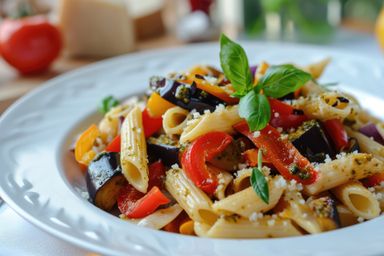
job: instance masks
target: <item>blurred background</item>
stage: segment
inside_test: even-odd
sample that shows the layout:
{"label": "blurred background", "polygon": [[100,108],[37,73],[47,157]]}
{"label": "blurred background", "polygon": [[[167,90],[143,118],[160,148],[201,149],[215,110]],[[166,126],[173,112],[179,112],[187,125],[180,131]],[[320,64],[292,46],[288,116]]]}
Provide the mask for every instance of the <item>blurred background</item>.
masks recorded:
{"label": "blurred background", "polygon": [[[222,31],[232,38],[259,41],[278,41],[328,45],[351,50],[379,52],[379,39],[384,38],[384,22],[380,15],[384,0],[0,0],[0,50],[3,56],[0,60],[0,114],[16,99],[48,79],[68,71],[101,59],[132,52],[199,42],[217,40]],[[34,15],[44,15],[40,30],[47,23],[58,30],[59,36],[46,36],[43,30],[43,39],[37,39],[36,21],[27,21]],[[34,46],[39,48],[50,49],[51,53],[49,62],[40,50],[23,48],[26,43],[28,48]],[[26,70],[23,66],[27,62],[34,67],[40,66],[34,70]],[[39,46],[39,40],[49,44]],[[29,56],[31,52],[35,52],[35,56]]]}

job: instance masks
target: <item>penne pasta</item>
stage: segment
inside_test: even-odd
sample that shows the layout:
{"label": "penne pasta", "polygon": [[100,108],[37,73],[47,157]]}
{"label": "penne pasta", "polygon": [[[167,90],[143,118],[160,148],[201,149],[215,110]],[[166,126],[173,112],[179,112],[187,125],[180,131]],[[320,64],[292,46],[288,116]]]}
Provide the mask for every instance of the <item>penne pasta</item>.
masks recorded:
{"label": "penne pasta", "polygon": [[372,139],[359,132],[353,130],[349,128],[346,128],[346,130],[350,136],[356,138],[362,151],[368,153],[375,155],[373,156],[383,161],[384,161],[384,146],[378,143]]}
{"label": "penne pasta", "polygon": [[269,190],[269,204],[265,203],[255,192],[252,187],[247,188],[239,192],[233,194],[221,200],[215,202],[212,206],[213,210],[219,215],[223,214],[226,215],[238,214],[239,215],[248,218],[254,213],[262,212],[266,212],[274,207],[277,203],[282,195],[284,191],[284,187],[279,185],[280,179],[282,179],[281,176],[276,176],[268,182]]}
{"label": "penne pasta", "polygon": [[294,222],[300,227],[306,231],[311,234],[319,233],[323,231],[321,226],[318,221],[314,213],[306,203],[302,196],[300,192],[296,191],[289,191],[285,196],[284,200],[286,201],[288,206],[280,213],[280,216],[284,218],[290,219]]}
{"label": "penne pasta", "polygon": [[126,217],[122,217],[122,218],[139,226],[146,227],[154,229],[160,229],[162,228],[174,220],[183,210],[178,204],[175,204],[167,208],[158,210],[151,214],[141,219],[127,219]]}
{"label": "penne pasta", "polygon": [[210,198],[202,191],[193,184],[186,176],[183,170],[179,168],[173,168],[166,172],[165,186],[167,190],[175,199],[178,203],[186,212],[192,220],[199,222],[211,224],[215,222],[218,217],[212,208],[212,202]]}
{"label": "penne pasta", "polygon": [[357,180],[370,176],[376,173],[380,173],[384,171],[384,163],[370,154],[362,153],[352,153],[338,159],[325,163],[318,165],[319,174],[318,179],[314,183],[310,185],[304,186],[304,192],[310,195],[314,195],[326,190],[339,186],[350,181]]}
{"label": "penne pasta", "polygon": [[220,217],[212,226],[203,223],[195,222],[195,233],[200,236],[214,238],[260,238],[285,237],[298,236],[302,234],[291,222],[290,220],[279,218],[273,218],[269,216],[266,216],[256,221],[251,221],[247,219],[234,216]]}
{"label": "penne pasta", "polygon": [[248,169],[243,169],[237,172],[237,176],[233,181],[233,190],[234,192],[238,192],[249,187],[250,187],[250,177],[252,173],[252,169],[250,168],[246,168]]}
{"label": "penne pasta", "polygon": [[142,121],[142,116],[141,111],[139,107],[135,107],[129,112],[124,121],[122,126],[121,133],[121,152],[120,159],[121,163],[122,171],[124,175],[130,184],[139,191],[143,193],[147,193],[148,183],[148,175],[147,154],[146,143],[145,139],[143,126]]}
{"label": "penne pasta", "polygon": [[350,182],[345,184],[344,184],[331,190],[337,198],[353,213],[357,216],[366,219],[371,219],[375,217],[379,216],[381,210],[380,205],[378,201],[373,194],[359,182]]}
{"label": "penne pasta", "polygon": [[215,197],[218,199],[224,199],[225,197],[226,190],[228,186],[232,181],[233,180],[233,176],[228,172],[223,171],[218,175],[219,183],[214,193]]}
{"label": "penne pasta", "polygon": [[180,135],[185,127],[188,119],[187,119],[189,112],[186,110],[179,107],[172,107],[165,112],[163,116],[163,123],[162,121],[164,132],[168,135]]}
{"label": "penne pasta", "polygon": [[353,225],[358,223],[357,220],[356,216],[344,205],[342,204],[338,204],[337,207],[337,209],[339,216],[340,223],[341,227],[345,227]]}
{"label": "penne pasta", "polygon": [[182,133],[180,137],[180,143],[191,142],[198,137],[209,132],[216,131],[220,131],[229,133],[233,133],[233,125],[241,121],[241,119],[238,113],[238,106],[231,106],[224,109],[217,109],[212,113],[208,113],[204,114],[199,118],[188,121],[187,125]]}
{"label": "penne pasta", "polygon": [[298,108],[302,109],[307,116],[312,119],[318,119],[323,121],[331,119],[339,119],[343,120],[348,117],[351,113],[356,112],[357,106],[350,100],[344,95],[336,92],[324,92],[319,95],[309,95],[309,97],[299,100],[295,103]]}

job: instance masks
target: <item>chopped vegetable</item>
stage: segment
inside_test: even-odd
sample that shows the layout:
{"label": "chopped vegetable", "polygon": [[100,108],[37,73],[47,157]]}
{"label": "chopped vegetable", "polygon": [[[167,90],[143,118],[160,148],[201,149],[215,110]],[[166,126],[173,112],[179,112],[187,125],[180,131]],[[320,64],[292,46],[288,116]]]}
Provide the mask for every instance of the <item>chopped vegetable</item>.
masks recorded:
{"label": "chopped vegetable", "polygon": [[142,218],[147,216],[155,211],[159,206],[164,205],[169,203],[170,201],[161,191],[158,187],[154,186],[148,193],[143,196],[141,192],[139,192],[130,185],[127,185],[121,192],[118,199],[118,207],[122,214],[129,218]]}
{"label": "chopped vegetable", "polygon": [[162,98],[182,108],[190,110],[194,109],[201,114],[207,110],[214,111],[217,105],[221,104],[225,105],[225,102],[214,96],[198,88],[195,83],[190,84],[181,83],[177,81],[166,78],[158,79],[151,82],[156,84],[151,86],[156,89]]}
{"label": "chopped vegetable", "polygon": [[200,188],[205,192],[209,194],[213,194],[216,189],[218,185],[218,177],[219,169],[211,165],[208,165],[206,162],[212,159],[223,151],[232,141],[232,137],[226,133],[222,132],[211,132],[197,138],[184,152],[181,160],[182,166],[187,176],[196,186]]}
{"label": "chopped vegetable", "polygon": [[105,97],[101,102],[99,107],[99,111],[103,114],[105,114],[109,112],[113,107],[115,107],[120,104],[120,101],[115,98],[114,97],[110,95],[110,96]]}
{"label": "chopped vegetable", "polygon": [[161,139],[151,138],[147,141],[147,147],[148,155],[152,157],[154,160],[161,159],[163,163],[167,165],[167,166],[171,166],[174,164],[178,164],[179,162],[179,147],[175,146],[176,145],[167,144],[166,141],[162,141]]}
{"label": "chopped vegetable", "polygon": [[91,199],[96,206],[104,210],[109,211],[115,205],[121,188],[127,183],[125,178],[122,174],[120,164],[120,158],[119,153],[115,153],[111,152],[109,153],[105,152],[97,156],[97,158],[90,162],[87,170],[86,177],[87,188]]}
{"label": "chopped vegetable", "polygon": [[155,92],[153,93],[152,93],[147,102],[147,106],[146,107],[149,114],[153,117],[160,117],[169,109],[175,106],[175,105],[166,100],[159,95],[159,94]]}
{"label": "chopped vegetable", "polygon": [[335,151],[331,143],[327,137],[320,124],[316,120],[312,120],[303,123],[295,132],[290,134],[289,138],[293,145],[298,149],[301,154],[307,158],[312,162],[322,162],[326,159],[326,155],[333,159],[335,155]]}
{"label": "chopped vegetable", "polygon": [[344,148],[348,146],[348,136],[341,121],[338,119],[332,119],[324,122],[324,126],[328,135],[330,136],[334,145],[336,150],[340,151],[344,149]]}
{"label": "chopped vegetable", "polygon": [[318,177],[317,172],[306,158],[302,156],[298,150],[286,139],[282,138],[280,133],[276,129],[269,125],[268,125],[256,134],[250,131],[246,122],[240,122],[233,127],[242,134],[248,137],[258,148],[263,150],[263,154],[267,157],[284,178],[289,179],[287,180],[293,179],[305,185],[314,183]]}
{"label": "chopped vegetable", "polygon": [[110,152],[120,152],[121,150],[121,138],[120,134],[116,136],[112,141],[105,149],[105,151]]}
{"label": "chopped vegetable", "polygon": [[82,133],[76,142],[75,147],[75,158],[78,163],[86,165],[96,156],[96,152],[92,149],[96,140],[99,136],[99,132],[98,127],[94,124],[92,124],[89,128]]}
{"label": "chopped vegetable", "polygon": [[379,185],[381,185],[382,182],[384,182],[384,172],[382,173],[375,174],[371,176],[364,179],[363,182],[366,187],[371,187]]}
{"label": "chopped vegetable", "polygon": [[[246,162],[249,166],[254,167],[258,165],[258,154],[259,150],[254,148],[255,149],[250,149],[245,151],[243,154],[244,157]],[[262,159],[263,163],[265,163],[269,164],[271,162],[264,156]]]}
{"label": "chopped vegetable", "polygon": [[269,122],[272,126],[276,128],[280,127],[285,130],[287,130],[291,128],[296,128],[302,124],[305,121],[309,119],[304,115],[303,111],[296,109],[289,105],[279,100],[271,98],[269,98],[269,102],[271,109],[272,115],[271,113],[271,118]]}
{"label": "chopped vegetable", "polygon": [[152,117],[149,113],[147,109],[144,109],[142,113],[142,119],[145,137],[148,138],[158,131],[162,128],[162,117]]}
{"label": "chopped vegetable", "polygon": [[377,128],[376,124],[372,123],[370,123],[366,125],[359,129],[359,131],[368,137],[373,138],[374,140],[382,145],[384,145],[384,140],[382,136]]}

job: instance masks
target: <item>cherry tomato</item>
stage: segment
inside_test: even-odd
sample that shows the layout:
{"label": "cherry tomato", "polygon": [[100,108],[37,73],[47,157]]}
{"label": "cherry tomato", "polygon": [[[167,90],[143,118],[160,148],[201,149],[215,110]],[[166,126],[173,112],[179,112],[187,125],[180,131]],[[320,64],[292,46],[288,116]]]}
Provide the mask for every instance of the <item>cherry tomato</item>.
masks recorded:
{"label": "cherry tomato", "polygon": [[340,151],[348,145],[348,136],[346,131],[345,130],[343,125],[339,119],[332,119],[324,122],[324,126],[326,130],[326,131],[331,138],[336,149]]}
{"label": "cherry tomato", "polygon": [[274,99],[270,98],[269,101],[272,113],[270,122],[269,122],[272,126],[276,128],[280,127],[286,130],[291,128],[295,128],[301,125],[304,121],[308,120],[308,119],[302,112],[302,111],[295,109],[290,105],[276,99]]}
{"label": "cherry tomato", "polygon": [[384,182],[384,173],[378,173],[364,179],[363,180],[363,184],[367,187],[371,187],[376,186],[381,184],[381,182]]}
{"label": "cherry tomato", "polygon": [[184,152],[182,156],[181,162],[184,169],[188,177],[196,186],[200,188],[204,191],[209,194],[213,194],[216,189],[218,185],[218,180],[217,175],[220,171],[215,167],[205,163],[210,160],[216,156],[226,148],[232,141],[232,137],[226,133],[222,132],[210,132],[199,137],[194,141],[191,144]]}
{"label": "cherry tomato", "polygon": [[262,149],[265,156],[275,167],[280,174],[285,178],[290,180],[293,179],[305,185],[311,184],[316,181],[318,174],[311,164],[308,159],[301,155],[300,153],[288,139],[281,139],[281,135],[275,128],[268,124],[265,128],[259,131],[257,135],[249,130],[248,124],[244,121],[235,125],[234,127],[237,131],[246,136],[260,149]]}
{"label": "cherry tomato", "polygon": [[62,47],[62,42],[60,32],[57,27],[49,23],[49,21],[43,16],[31,16],[19,19],[7,19],[2,22],[0,26],[0,50],[3,57],[9,64],[17,69],[21,74],[32,74],[41,72],[46,70],[50,65],[58,56]]}

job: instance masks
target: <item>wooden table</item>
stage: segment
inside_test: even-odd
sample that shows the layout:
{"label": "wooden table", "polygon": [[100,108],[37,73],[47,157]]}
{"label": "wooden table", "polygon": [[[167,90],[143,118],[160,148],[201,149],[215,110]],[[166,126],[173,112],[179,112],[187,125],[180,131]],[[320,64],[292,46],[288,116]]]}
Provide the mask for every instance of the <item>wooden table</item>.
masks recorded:
{"label": "wooden table", "polygon": [[[69,71],[97,61],[94,59],[71,59],[64,56],[55,61],[55,62],[49,71],[43,74],[35,76],[25,77],[20,76],[13,68],[9,66],[0,58],[0,115],[7,108],[17,99],[46,81],[54,77]],[[137,51],[141,51],[149,49],[169,47],[182,44],[182,43],[173,36],[169,35],[167,35],[146,41],[137,42]]]}

